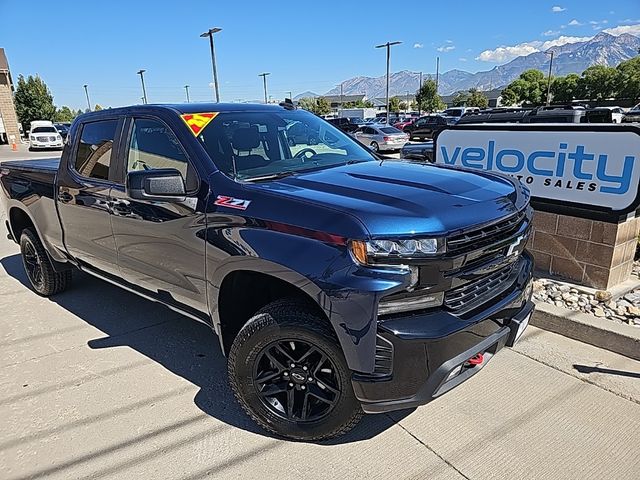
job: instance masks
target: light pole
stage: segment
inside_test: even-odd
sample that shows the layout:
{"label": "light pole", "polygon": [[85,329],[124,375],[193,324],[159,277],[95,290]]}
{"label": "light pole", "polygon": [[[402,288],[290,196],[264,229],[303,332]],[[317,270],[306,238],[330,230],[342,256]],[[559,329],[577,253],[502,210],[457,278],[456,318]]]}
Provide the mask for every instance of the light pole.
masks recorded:
{"label": "light pole", "polygon": [[189,85],[185,85],[184,87],[186,92],[186,99],[187,103],[190,103],[189,90]]}
{"label": "light pole", "polygon": [[142,87],[143,95],[142,99],[144,104],[146,104],[148,103],[147,98],[145,85],[144,81],[144,77],[143,74],[147,71],[143,69],[141,69],[136,73],[140,75]]}
{"label": "light pole", "polygon": [[267,91],[267,84],[266,77],[271,74],[269,72],[265,72],[258,75],[259,76],[263,77],[264,92],[264,96],[265,104],[269,103],[268,102]]}
{"label": "light pole", "polygon": [[86,84],[84,85],[83,86],[85,91],[87,103],[89,111],[91,111],[91,105],[88,92],[88,85]]}
{"label": "light pole", "polygon": [[292,102],[293,100],[292,91],[287,92],[289,93],[289,98]]}
{"label": "light pole", "polygon": [[554,55],[554,51],[553,50],[549,52],[544,52],[549,55],[550,55],[550,59],[548,75],[548,84],[547,88],[546,105],[549,106],[550,104],[550,95],[551,79],[552,67]]}
{"label": "light pole", "polygon": [[219,89],[217,73],[217,68],[216,64],[214,43],[213,36],[216,33],[221,31],[221,28],[214,27],[205,32],[200,35],[200,37],[209,37],[212,64],[213,76],[215,92],[215,97],[216,103],[219,103]]}
{"label": "light pole", "polygon": [[401,44],[401,41],[396,41],[394,42],[387,42],[387,43],[375,46],[375,48],[381,48],[386,47],[386,122],[385,122],[388,126],[389,122],[389,118],[390,114],[389,110],[390,106],[389,91],[389,83],[390,79],[389,75],[390,65],[390,47],[396,45]]}
{"label": "light pole", "polygon": [[436,95],[438,94],[439,80],[439,55],[436,60],[436,78],[435,83],[436,91]]}

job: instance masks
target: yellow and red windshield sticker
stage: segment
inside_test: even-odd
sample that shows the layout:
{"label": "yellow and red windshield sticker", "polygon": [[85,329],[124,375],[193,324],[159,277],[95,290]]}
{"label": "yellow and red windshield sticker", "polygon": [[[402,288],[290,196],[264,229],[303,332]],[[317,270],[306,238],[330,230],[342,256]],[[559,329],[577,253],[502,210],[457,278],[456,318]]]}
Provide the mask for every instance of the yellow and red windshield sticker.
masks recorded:
{"label": "yellow and red windshield sticker", "polygon": [[195,135],[193,136],[198,136],[207,125],[217,116],[219,112],[211,112],[207,113],[183,114],[181,117],[191,131]]}

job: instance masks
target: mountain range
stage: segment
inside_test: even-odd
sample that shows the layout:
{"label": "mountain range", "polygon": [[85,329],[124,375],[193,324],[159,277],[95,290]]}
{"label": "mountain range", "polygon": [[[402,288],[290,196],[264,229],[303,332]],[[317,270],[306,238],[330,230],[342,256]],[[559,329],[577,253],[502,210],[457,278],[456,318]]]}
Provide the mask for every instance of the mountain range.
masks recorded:
{"label": "mountain range", "polygon": [[[474,88],[484,91],[506,86],[524,71],[530,69],[538,69],[544,72],[548,72],[550,57],[547,52],[554,52],[552,75],[558,76],[574,73],[580,73],[590,66],[595,65],[614,66],[637,55],[640,50],[640,38],[626,33],[616,36],[602,32],[588,41],[569,43],[559,46],[552,47],[545,52],[537,52],[518,57],[503,65],[497,66],[490,70],[472,73],[456,69],[439,74],[439,94],[448,95],[458,91]],[[384,75],[379,77],[353,77],[342,82],[344,95],[355,94],[366,94],[368,98],[381,98],[385,96],[386,79]],[[390,95],[398,95],[413,94],[418,89],[420,72],[402,71],[390,74]],[[340,95],[340,86],[328,91],[325,95]],[[313,96],[313,92],[305,92],[305,94],[297,95],[296,99],[306,96]],[[423,79],[435,78],[435,74],[423,74]]]}

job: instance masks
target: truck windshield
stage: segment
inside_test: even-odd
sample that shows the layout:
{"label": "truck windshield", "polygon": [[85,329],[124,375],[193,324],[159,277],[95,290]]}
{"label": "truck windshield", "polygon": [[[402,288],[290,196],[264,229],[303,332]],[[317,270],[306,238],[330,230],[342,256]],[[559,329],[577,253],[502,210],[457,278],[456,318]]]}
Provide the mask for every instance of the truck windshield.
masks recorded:
{"label": "truck windshield", "polygon": [[56,129],[53,127],[35,127],[32,132],[33,133],[57,133]]}
{"label": "truck windshield", "polygon": [[202,130],[198,137],[209,155],[219,169],[228,176],[241,180],[264,179],[274,176],[331,167],[359,161],[371,161],[376,160],[372,153],[354,141],[348,136],[324,120],[304,110],[221,112]]}

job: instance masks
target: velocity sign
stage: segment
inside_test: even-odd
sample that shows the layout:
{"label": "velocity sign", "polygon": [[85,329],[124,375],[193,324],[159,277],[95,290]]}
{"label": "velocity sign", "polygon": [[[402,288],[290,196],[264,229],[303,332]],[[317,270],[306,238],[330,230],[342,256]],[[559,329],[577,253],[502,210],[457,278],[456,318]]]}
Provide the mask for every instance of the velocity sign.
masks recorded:
{"label": "velocity sign", "polygon": [[629,211],[637,207],[640,178],[640,130],[631,127],[557,126],[488,126],[470,126],[459,129],[455,128],[441,132],[436,141],[436,163],[504,173],[517,177],[529,188],[534,198],[554,200],[589,206],[609,208],[614,211]]}

